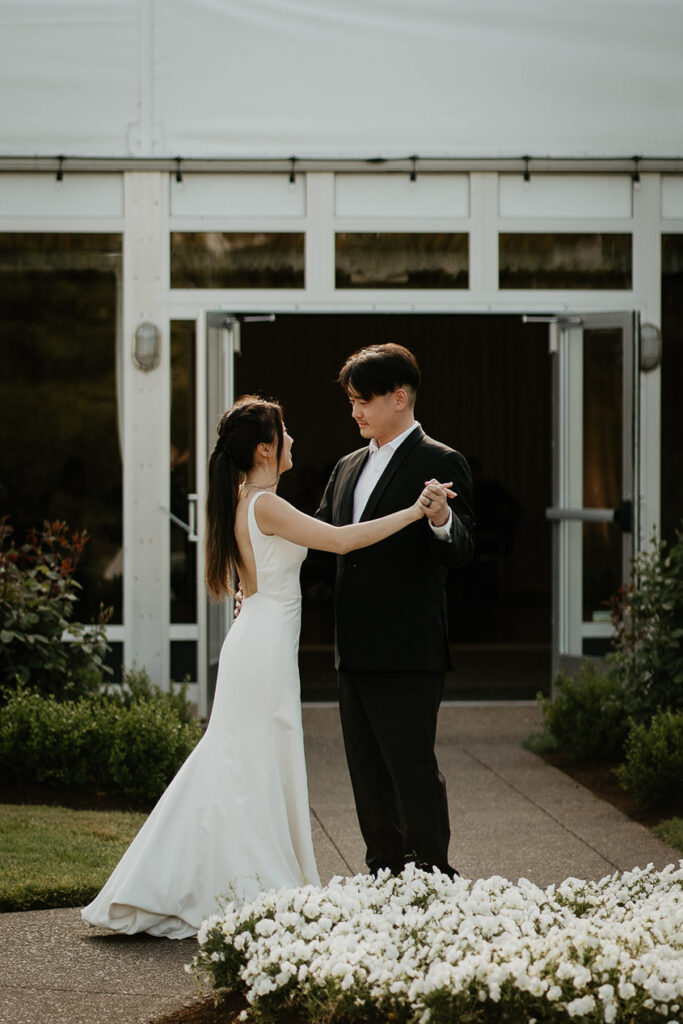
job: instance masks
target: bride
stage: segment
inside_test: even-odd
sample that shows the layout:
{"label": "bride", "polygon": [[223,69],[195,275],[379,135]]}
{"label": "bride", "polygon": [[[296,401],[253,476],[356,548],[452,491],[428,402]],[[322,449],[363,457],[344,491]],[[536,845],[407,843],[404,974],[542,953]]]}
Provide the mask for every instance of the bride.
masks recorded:
{"label": "bride", "polygon": [[219,600],[240,582],[243,598],[240,615],[229,631],[220,655],[215,698],[207,731],[170,784],[99,894],[81,913],[86,923],[128,934],[142,932],[179,939],[195,935],[203,919],[218,910],[220,897],[246,901],[265,889],[320,883],[311,838],[297,662],[300,622],[299,570],[308,547],[340,554],[378,542],[423,517],[420,497],[412,506],[381,519],[336,528],[301,513],[275,493],[280,474],[292,467],[292,439],[284,427],[280,405],[250,395],[239,400],[219,421],[217,442],[210,458],[207,502],[206,573],[208,591]]}

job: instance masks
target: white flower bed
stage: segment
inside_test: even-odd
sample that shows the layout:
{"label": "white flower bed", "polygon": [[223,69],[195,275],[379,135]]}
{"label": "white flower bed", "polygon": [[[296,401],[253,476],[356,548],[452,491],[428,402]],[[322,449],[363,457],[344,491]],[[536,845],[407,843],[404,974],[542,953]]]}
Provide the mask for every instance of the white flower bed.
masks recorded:
{"label": "white flower bed", "polygon": [[328,1021],[394,1020],[414,1024],[457,1022],[553,1023],[571,1018],[599,1022],[683,1022],[683,861],[658,873],[651,866],[593,882],[571,878],[544,891],[523,878],[516,885],[498,876],[474,882],[426,873],[409,864],[400,877],[359,875],[347,880],[335,878],[321,890],[311,886],[265,893],[244,907],[228,904],[224,912],[205,921],[199,933],[200,950],[189,969],[217,988],[244,993],[253,1019],[277,1021],[283,1010],[296,1010],[301,1020]]}

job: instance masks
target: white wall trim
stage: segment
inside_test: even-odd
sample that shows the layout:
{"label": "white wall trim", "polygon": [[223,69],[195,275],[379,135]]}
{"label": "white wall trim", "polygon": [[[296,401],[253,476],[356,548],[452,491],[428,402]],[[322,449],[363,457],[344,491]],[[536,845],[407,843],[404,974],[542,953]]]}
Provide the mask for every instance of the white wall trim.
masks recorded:
{"label": "white wall trim", "polygon": [[[657,174],[641,175],[640,187],[634,193],[633,285],[643,299],[638,305],[642,322],[650,322],[661,328],[661,177]],[[639,492],[641,496],[639,547],[648,544],[654,529],[659,533],[661,514],[661,367],[640,375],[640,469]]]}
{"label": "white wall trim", "polygon": [[[170,529],[167,509],[169,488],[170,414],[170,354],[167,322],[161,315],[163,309],[162,282],[167,280],[168,256],[167,197],[168,177],[162,174],[130,173],[125,176],[126,230],[124,240],[123,380],[124,384],[124,621],[126,625],[124,665],[147,669],[154,684],[168,689],[170,666],[168,633],[170,601],[169,556]],[[150,372],[141,371],[133,364],[132,349],[136,325],[149,319],[162,330],[161,364]]]}

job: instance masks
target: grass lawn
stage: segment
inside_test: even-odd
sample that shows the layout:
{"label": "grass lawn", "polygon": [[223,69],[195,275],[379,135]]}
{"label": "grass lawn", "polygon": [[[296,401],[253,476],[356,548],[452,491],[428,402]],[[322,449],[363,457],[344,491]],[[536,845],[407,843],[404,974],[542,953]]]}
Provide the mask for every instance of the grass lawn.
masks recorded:
{"label": "grass lawn", "polygon": [[140,812],[76,810],[50,806],[0,804],[0,912],[61,907],[80,906],[90,901],[99,890],[147,816]]}

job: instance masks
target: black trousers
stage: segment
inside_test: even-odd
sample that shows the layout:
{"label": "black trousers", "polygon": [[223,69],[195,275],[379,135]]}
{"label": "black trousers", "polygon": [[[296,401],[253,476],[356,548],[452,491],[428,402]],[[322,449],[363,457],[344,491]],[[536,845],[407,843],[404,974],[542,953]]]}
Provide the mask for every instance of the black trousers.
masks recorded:
{"label": "black trousers", "polygon": [[360,827],[367,847],[366,862],[373,873],[386,866],[396,873],[411,860],[428,869],[434,866],[451,875],[455,872],[447,863],[450,833],[445,782],[439,770],[434,751],[438,708],[443,694],[444,674],[432,672],[339,672],[341,719],[346,753]]}

